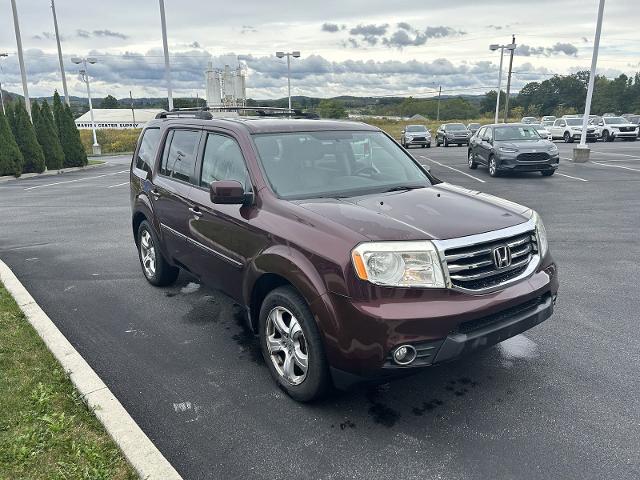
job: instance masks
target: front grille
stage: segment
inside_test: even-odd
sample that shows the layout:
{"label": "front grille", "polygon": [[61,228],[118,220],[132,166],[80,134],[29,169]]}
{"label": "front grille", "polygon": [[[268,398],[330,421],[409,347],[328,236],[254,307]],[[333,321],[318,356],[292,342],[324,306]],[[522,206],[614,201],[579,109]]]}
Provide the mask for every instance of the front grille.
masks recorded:
{"label": "front grille", "polygon": [[631,132],[635,130],[635,128],[629,127],[619,127],[620,132]]}
{"label": "front grille", "polygon": [[412,141],[418,141],[422,142],[426,141],[426,138],[424,137],[413,137],[413,138],[409,140]]}
{"label": "front grille", "polygon": [[[462,247],[448,248],[444,253],[451,283],[455,286],[470,290],[480,290],[497,286],[515,278],[524,272],[538,250],[535,232],[533,230],[510,237]],[[510,253],[511,263],[499,269],[494,262],[494,249],[506,246]]]}
{"label": "front grille", "polygon": [[550,157],[548,153],[542,152],[532,152],[530,153],[523,153],[518,155],[517,158],[518,161],[527,162],[536,162],[547,161]]}

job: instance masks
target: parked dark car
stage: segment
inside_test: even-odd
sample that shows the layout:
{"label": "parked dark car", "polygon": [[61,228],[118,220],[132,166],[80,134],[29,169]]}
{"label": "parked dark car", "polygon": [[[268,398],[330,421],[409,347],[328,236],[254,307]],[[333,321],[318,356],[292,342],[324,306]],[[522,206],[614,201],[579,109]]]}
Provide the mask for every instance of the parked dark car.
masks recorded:
{"label": "parked dark car", "polygon": [[279,386],[297,401],[310,401],[328,392],[333,384],[341,387],[413,373],[507,339],[545,321],[553,312],[558,286],[556,267],[548,249],[545,229],[537,213],[526,207],[438,181],[387,134],[363,123],[264,118],[202,119],[169,114],[147,124],[140,137],[131,168],[132,227],[143,273],[151,285],[171,285],[182,268],[208,286],[219,289],[244,308],[249,328],[256,332],[268,369]]}
{"label": "parked dark car", "polygon": [[438,146],[442,145],[447,147],[451,144],[462,145],[468,145],[472,134],[463,123],[447,123],[440,126],[436,133],[436,145]]}
{"label": "parked dark car", "polygon": [[417,146],[429,148],[431,147],[431,134],[425,125],[407,125],[402,131],[401,142],[402,146],[408,149],[412,146]]}
{"label": "parked dark car", "polygon": [[518,172],[539,171],[544,177],[553,175],[559,164],[559,152],[556,145],[539,134],[536,125],[518,124],[498,124],[482,127],[472,139],[468,152],[468,168],[475,169],[479,165],[487,165],[490,176],[495,177],[505,172]]}

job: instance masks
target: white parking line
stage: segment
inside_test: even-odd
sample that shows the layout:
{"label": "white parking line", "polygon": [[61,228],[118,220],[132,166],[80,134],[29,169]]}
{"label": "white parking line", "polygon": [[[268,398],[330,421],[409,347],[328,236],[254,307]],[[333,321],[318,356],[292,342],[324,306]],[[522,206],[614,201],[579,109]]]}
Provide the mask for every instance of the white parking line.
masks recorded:
{"label": "white parking line", "polygon": [[419,157],[437,164],[441,166],[452,170],[462,174],[475,180],[482,183],[487,183],[483,180],[467,173],[453,167],[448,166],[441,163],[423,155],[418,155]]}
{"label": "white parking line", "polygon": [[124,170],[118,172],[100,175],[91,177],[87,177],[71,180],[52,183],[48,184],[32,186],[24,189],[26,191],[41,188],[58,185],[63,184],[78,182],[86,180],[95,179],[118,174],[129,172],[129,170]]}
{"label": "white parking line", "polygon": [[635,159],[640,159],[640,156],[619,153],[609,152],[605,152],[592,150],[591,153],[593,153],[603,155],[613,155],[629,157]]}
{"label": "white parking line", "polygon": [[588,180],[582,178],[569,175],[561,173],[556,171],[556,175],[560,175],[561,176],[566,177],[584,182],[588,182]]}
{"label": "white parking line", "polygon": [[615,168],[619,168],[633,171],[640,172],[640,169],[637,169],[620,165],[615,165],[605,164],[593,161],[591,162],[593,163],[602,166]]}
{"label": "white parking line", "polygon": [[123,183],[122,183],[114,185],[109,186],[106,188],[113,188],[122,186],[129,185],[130,182],[125,182]]}

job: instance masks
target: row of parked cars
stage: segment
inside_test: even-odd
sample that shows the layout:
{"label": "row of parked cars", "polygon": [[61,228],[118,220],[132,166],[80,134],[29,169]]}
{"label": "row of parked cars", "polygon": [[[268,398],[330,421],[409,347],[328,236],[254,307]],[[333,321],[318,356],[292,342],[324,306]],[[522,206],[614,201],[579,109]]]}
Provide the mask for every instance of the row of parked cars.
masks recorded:
{"label": "row of parked cars", "polygon": [[[440,126],[436,132],[434,140],[426,125],[407,125],[402,132],[400,142],[406,149],[415,146],[430,148],[433,141],[435,141],[436,146],[465,145],[469,146],[472,137],[481,127],[481,123],[470,123],[466,125],[462,123],[445,123]],[[617,139],[633,141],[640,137],[640,115],[630,114],[619,116],[612,114],[605,114],[602,116],[590,115],[587,127],[587,141],[596,141],[600,139],[605,142],[611,142]],[[579,115],[566,115],[560,118],[553,116],[543,116],[540,120],[536,117],[523,117],[520,123],[528,125],[535,129],[541,138],[551,140],[562,140],[568,144],[580,139],[582,132],[583,117]]]}

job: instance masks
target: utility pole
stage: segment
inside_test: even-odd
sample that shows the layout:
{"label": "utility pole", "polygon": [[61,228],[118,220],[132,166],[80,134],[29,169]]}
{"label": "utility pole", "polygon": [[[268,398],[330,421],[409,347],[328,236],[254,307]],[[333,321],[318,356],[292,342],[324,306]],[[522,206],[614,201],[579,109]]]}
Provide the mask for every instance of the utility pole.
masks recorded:
{"label": "utility pole", "polygon": [[71,59],[74,64],[80,64],[84,67],[80,71],[81,78],[86,84],[89,105],[93,136],[93,155],[101,155],[101,147],[97,141],[96,128],[90,86],[90,80],[87,63],[94,65],[97,61],[94,57],[89,57],[85,58],[75,57]]}
{"label": "utility pole", "polygon": [[590,149],[586,144],[587,127],[588,123],[594,86],[597,63],[602,26],[604,5],[606,0],[600,0],[599,5],[593,51],[591,67],[584,113],[582,125],[582,129],[580,143],[573,151],[573,160],[576,162],[585,162],[589,160]]}
{"label": "utility pole", "polygon": [[169,111],[173,110],[173,101],[172,88],[171,69],[169,55],[167,36],[166,25],[166,18],[165,13],[164,0],[159,0],[160,8],[161,22],[163,45],[165,61],[165,74],[167,83],[168,103]]}
{"label": "utility pole", "polygon": [[60,39],[57,19],[54,0],[51,0],[51,6],[53,17],[55,33],[57,45],[58,54],[60,70],[61,74],[65,103],[70,107],[70,100],[68,92],[67,83],[66,79],[62,52]]}
{"label": "utility pole", "polygon": [[18,14],[16,4],[16,0],[11,0],[14,23],[14,27],[17,45],[18,56],[21,73],[25,106],[30,118],[31,118],[31,107],[28,89],[25,65],[23,53],[21,36],[18,18]]}
{"label": "utility pole", "polygon": [[516,46],[515,39],[515,35],[512,35],[512,40],[511,44],[513,47],[510,53],[510,60],[508,74],[506,94],[505,105],[504,123],[508,123],[509,111],[510,90],[512,75],[512,68],[513,64],[514,52]]}
{"label": "utility pole", "polygon": [[[2,110],[3,114],[6,114],[2,89],[1,78],[0,80],[0,103],[2,106]],[[8,55],[7,53],[0,53],[0,58],[5,57],[9,56]]]}
{"label": "utility pole", "polygon": [[440,108],[440,104],[442,87],[441,84],[439,87],[437,105],[437,122],[439,122]]}

